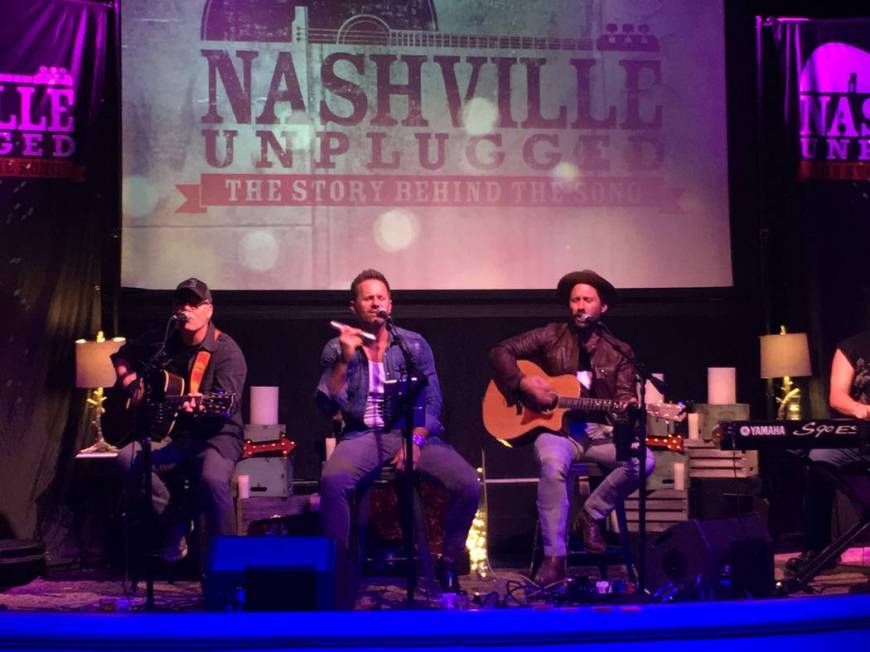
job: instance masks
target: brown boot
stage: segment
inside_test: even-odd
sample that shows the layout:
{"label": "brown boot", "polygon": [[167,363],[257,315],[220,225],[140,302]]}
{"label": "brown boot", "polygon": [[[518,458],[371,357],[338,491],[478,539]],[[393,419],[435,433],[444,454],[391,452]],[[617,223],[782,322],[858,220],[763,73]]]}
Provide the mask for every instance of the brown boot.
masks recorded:
{"label": "brown boot", "polygon": [[543,587],[563,580],[566,576],[566,556],[547,556],[545,555],[536,575],[536,582]]}
{"label": "brown boot", "polygon": [[601,525],[602,521],[596,521],[584,508],[579,519],[582,529],[582,533],[585,552],[597,554],[606,552],[607,545],[602,533]]}

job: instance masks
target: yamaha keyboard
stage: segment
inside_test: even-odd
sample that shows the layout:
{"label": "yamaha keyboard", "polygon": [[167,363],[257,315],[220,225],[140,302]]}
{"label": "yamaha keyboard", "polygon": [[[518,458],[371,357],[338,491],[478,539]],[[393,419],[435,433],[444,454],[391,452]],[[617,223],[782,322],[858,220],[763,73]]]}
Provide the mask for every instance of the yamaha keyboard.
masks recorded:
{"label": "yamaha keyboard", "polygon": [[741,421],[723,421],[717,426],[720,449],[725,450],[805,449],[826,448],[857,448],[870,446],[870,420],[838,419],[813,419],[815,420]]}

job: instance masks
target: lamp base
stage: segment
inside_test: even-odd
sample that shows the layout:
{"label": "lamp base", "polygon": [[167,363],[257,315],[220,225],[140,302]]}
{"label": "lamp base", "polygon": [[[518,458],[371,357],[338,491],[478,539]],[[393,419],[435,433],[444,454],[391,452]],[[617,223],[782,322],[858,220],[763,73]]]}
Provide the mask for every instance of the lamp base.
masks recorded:
{"label": "lamp base", "polygon": [[77,455],[78,456],[104,453],[117,454],[119,450],[117,447],[109,443],[101,436],[90,446],[82,449],[81,449]]}

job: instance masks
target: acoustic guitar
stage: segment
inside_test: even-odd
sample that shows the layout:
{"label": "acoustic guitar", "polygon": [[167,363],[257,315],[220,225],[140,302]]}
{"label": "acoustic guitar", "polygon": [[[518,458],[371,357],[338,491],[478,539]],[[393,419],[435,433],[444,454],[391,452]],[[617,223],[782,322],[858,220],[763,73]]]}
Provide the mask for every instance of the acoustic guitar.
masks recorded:
{"label": "acoustic guitar", "polygon": [[165,370],[159,370],[150,375],[144,383],[144,393],[141,400],[135,402],[132,395],[137,382],[125,388],[118,385],[108,390],[101,421],[106,440],[116,446],[122,446],[135,438],[141,428],[153,441],[160,441],[170,434],[180,413],[182,404],[190,400],[196,406],[193,415],[196,419],[203,416],[230,416],[238,397],[233,393],[220,391],[199,395],[185,394],[186,384],[184,378]]}
{"label": "acoustic guitar", "polygon": [[[483,399],[482,408],[484,425],[489,434],[504,443],[522,439],[542,431],[560,432],[566,414],[572,411],[593,412],[605,412],[613,414],[623,414],[635,408],[630,402],[586,397],[582,396],[582,386],[577,378],[570,374],[553,377],[547,375],[542,369],[532,362],[519,359],[518,365],[523,374],[544,378],[558,398],[554,408],[542,412],[524,405],[520,402],[511,405],[492,380],[489,384]],[[672,403],[647,404],[647,413],[659,418],[679,422],[685,418],[685,405]],[[663,437],[647,437],[647,446],[669,449],[682,452],[682,438],[674,435]]]}

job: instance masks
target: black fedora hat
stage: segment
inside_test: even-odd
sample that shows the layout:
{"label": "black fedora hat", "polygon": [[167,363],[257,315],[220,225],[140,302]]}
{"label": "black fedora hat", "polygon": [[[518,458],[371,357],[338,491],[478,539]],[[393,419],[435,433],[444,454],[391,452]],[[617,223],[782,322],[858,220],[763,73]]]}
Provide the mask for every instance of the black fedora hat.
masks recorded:
{"label": "black fedora hat", "polygon": [[608,281],[595,272],[587,269],[568,273],[559,280],[557,287],[557,293],[560,299],[566,301],[570,298],[571,292],[575,285],[580,284],[585,284],[595,288],[603,304],[613,305],[617,298],[617,292],[613,285]]}

